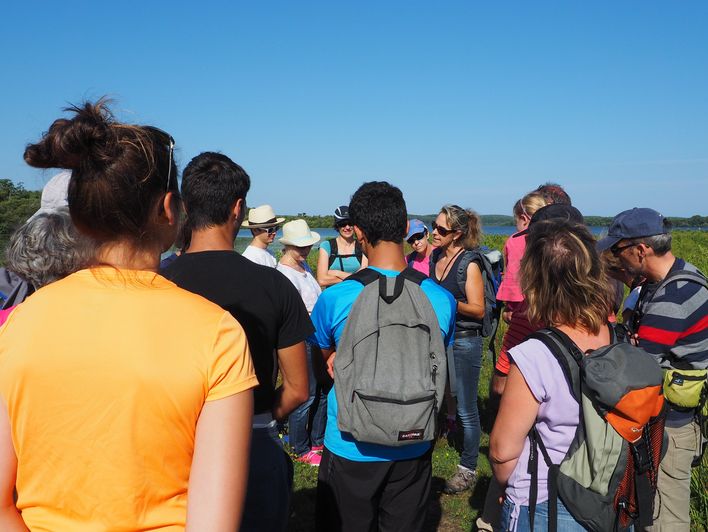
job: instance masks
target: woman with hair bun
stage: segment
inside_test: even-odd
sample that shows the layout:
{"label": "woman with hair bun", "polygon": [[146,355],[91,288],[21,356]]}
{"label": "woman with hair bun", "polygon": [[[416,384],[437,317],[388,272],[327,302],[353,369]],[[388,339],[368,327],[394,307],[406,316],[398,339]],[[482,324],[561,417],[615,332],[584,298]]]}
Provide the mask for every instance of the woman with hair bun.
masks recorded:
{"label": "woman with hair bun", "polygon": [[[477,477],[476,469],[481,432],[481,428],[477,404],[478,384],[482,361],[482,326],[485,313],[484,288],[481,265],[474,260],[470,251],[478,247],[481,236],[481,224],[479,216],[474,212],[455,205],[445,205],[432,225],[433,244],[436,248],[431,257],[431,278],[452,293],[457,302],[456,322],[452,356],[449,360],[450,390],[456,397],[456,412],[462,426],[462,449],[457,472],[445,483],[444,492],[451,494],[458,493],[474,487]],[[468,267],[461,268],[461,261],[467,261]]]}
{"label": "woman with hair bun", "polygon": [[73,116],[56,120],[39,142],[27,146],[24,160],[33,167],[72,169],[68,192],[69,211],[76,228],[96,241],[95,265],[47,285],[15,309],[0,332],[0,530],[223,530],[238,530],[246,483],[253,387],[257,385],[244,332],[227,311],[175,286],[157,273],[160,256],[174,242],[180,205],[172,136],[156,128],[118,123],[102,101],[68,109]]}

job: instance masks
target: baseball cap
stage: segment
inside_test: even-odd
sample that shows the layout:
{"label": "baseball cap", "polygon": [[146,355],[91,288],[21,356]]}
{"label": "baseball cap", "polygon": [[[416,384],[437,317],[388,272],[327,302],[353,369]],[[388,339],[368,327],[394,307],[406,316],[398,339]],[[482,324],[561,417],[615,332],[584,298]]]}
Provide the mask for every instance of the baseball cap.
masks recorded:
{"label": "baseball cap", "polygon": [[334,217],[336,222],[340,221],[349,220],[349,211],[348,206],[344,205],[342,205],[335,209],[334,213]]}
{"label": "baseball cap", "polygon": [[428,228],[421,220],[417,219],[411,219],[409,222],[409,230],[405,240],[407,240],[415,234],[419,233],[428,232]]}
{"label": "baseball cap", "polygon": [[612,247],[621,240],[652,236],[667,233],[666,221],[663,215],[653,209],[647,208],[636,208],[620,212],[613,220],[610,225],[607,236],[598,241],[597,245],[598,251],[603,251]]}

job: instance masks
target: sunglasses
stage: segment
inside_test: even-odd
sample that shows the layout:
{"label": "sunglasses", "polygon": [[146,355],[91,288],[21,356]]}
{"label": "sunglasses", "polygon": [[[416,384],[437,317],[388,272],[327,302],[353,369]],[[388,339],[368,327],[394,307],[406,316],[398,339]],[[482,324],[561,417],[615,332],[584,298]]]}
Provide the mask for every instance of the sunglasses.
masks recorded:
{"label": "sunglasses", "polygon": [[437,231],[440,236],[445,237],[452,233],[456,232],[452,229],[445,228],[438,225],[434,222],[432,222],[432,227],[434,231]]}
{"label": "sunglasses", "polygon": [[630,243],[623,246],[613,246],[609,249],[614,257],[618,257],[624,250],[639,245],[636,243]]}
{"label": "sunglasses", "polygon": [[174,138],[168,133],[161,129],[153,126],[144,126],[144,129],[151,131],[155,133],[159,136],[164,137],[163,141],[168,149],[169,153],[168,167],[168,171],[165,191],[169,193],[170,187],[171,177],[173,157],[174,150],[175,144]]}
{"label": "sunglasses", "polygon": [[271,226],[273,227],[264,228],[260,228],[261,231],[265,232],[269,235],[272,235],[276,234],[278,230],[278,226]]}
{"label": "sunglasses", "polygon": [[407,239],[407,242],[411,245],[417,241],[424,239],[426,237],[426,233],[424,232],[419,232],[421,233],[416,233],[411,236],[411,237]]}
{"label": "sunglasses", "polygon": [[344,222],[340,222],[334,225],[337,230],[345,227],[352,227],[352,225],[350,221],[346,221]]}

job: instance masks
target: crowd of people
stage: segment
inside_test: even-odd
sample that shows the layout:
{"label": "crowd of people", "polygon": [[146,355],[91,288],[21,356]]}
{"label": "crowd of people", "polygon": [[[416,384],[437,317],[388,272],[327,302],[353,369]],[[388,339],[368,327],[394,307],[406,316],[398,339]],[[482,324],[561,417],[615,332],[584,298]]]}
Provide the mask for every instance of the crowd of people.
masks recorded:
{"label": "crowd of people", "polygon": [[[596,242],[562,186],[549,183],[521,196],[512,207],[517,229],[504,246],[504,277],[495,295],[506,329],[491,383],[480,383],[484,340],[490,333],[489,269],[481,249],[481,217],[453,203],[442,207],[430,228],[421,220],[409,220],[402,191],[386,181],[364,182],[334,214],[336,237],[325,241],[300,218],[284,224],[271,205],[246,206],[252,178],[225,154],[204,151],[185,165],[179,187],[173,137],[158,128],[120,123],[103,100],[74,107],[25,150],[24,159],[32,167],[64,169],[43,190],[42,208],[12,235],[0,281],[6,294],[0,322],[0,530],[285,530],[289,518],[295,460],[318,468],[315,520],[317,530],[423,530],[431,490],[433,438],[427,437],[430,422],[458,435],[459,465],[442,490],[451,495],[476,486],[481,430],[477,391],[488,384],[496,417],[488,451],[494,475],[476,526],[481,530],[586,530],[566,500],[554,498],[553,466],[535,459],[530,433],[540,440],[553,465],[564,461],[583,423],[579,401],[557,356],[531,333],[550,328],[563,334],[579,353],[591,353],[617,341],[613,322],[623,322],[628,341],[643,350],[672,377],[664,383],[666,439],[656,474],[652,530],[689,530],[690,469],[701,455],[706,437],[701,431],[699,406],[679,405],[670,390],[688,380],[705,383],[708,360],[708,286],[697,268],[672,254],[670,222],[653,209],[635,208],[616,215],[606,237]],[[387,353],[388,328],[409,321],[431,338],[422,379],[444,378],[445,395],[433,394],[432,410],[420,409],[414,421],[403,420],[423,400],[401,393],[374,398],[363,389],[346,398],[340,394],[347,362],[336,354],[351,349],[363,298],[375,280],[381,305],[390,304],[404,292],[411,302],[397,322],[382,324],[384,312],[366,316],[374,326],[363,334]],[[386,408],[354,423],[385,432],[389,421],[408,423],[411,430],[392,431],[393,444],[353,435],[348,417],[355,394],[372,401],[364,409]],[[253,239],[241,255],[233,247],[240,228],[249,228]],[[268,249],[282,229],[280,258]],[[402,342],[397,359],[418,347]],[[316,271],[306,261],[318,244]],[[632,292],[623,307],[625,284]]]}

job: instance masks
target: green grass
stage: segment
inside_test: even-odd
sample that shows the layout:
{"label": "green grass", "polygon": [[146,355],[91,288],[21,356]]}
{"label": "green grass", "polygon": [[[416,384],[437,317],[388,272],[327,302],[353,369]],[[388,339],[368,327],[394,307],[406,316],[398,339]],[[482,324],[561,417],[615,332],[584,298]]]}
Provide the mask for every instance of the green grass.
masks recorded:
{"label": "green grass", "polygon": [[[487,487],[491,476],[491,468],[487,458],[490,426],[487,404],[489,383],[492,375],[492,365],[488,353],[483,364],[479,388],[479,400],[483,431],[478,466],[479,480],[473,491],[454,495],[446,495],[441,492],[444,480],[453,474],[459,460],[458,452],[444,439],[438,440],[433,455],[433,480],[425,531],[468,531],[473,529],[473,524],[483,505]],[[314,529],[315,492],[317,477],[317,468],[295,462],[295,474],[292,513],[289,530],[295,532],[306,532]],[[694,231],[673,231],[673,247],[675,255],[692,263],[704,272],[708,272],[708,232]],[[692,530],[708,530],[708,452],[701,466],[692,471],[691,508]],[[485,235],[483,244],[502,250],[506,237],[502,235]],[[307,259],[314,271],[316,264],[316,252]],[[496,340],[500,346],[502,334],[501,330]]]}

